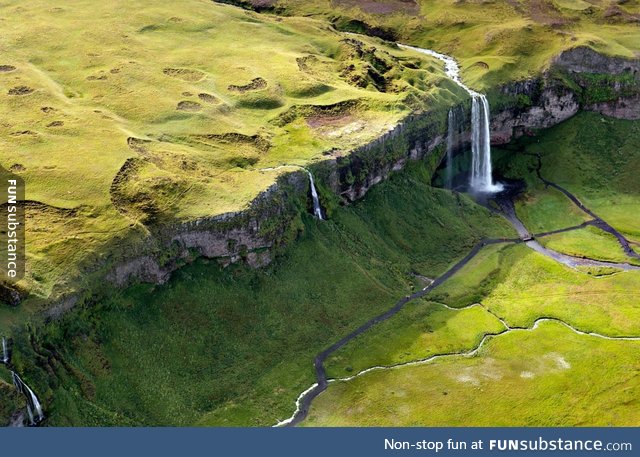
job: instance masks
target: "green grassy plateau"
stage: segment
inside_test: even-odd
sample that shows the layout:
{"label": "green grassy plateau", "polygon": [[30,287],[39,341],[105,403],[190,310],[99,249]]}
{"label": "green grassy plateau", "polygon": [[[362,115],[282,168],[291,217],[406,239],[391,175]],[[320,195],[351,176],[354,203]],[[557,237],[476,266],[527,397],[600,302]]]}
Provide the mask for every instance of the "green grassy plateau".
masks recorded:
{"label": "green grassy plateau", "polygon": [[636,0],[621,2],[614,0],[518,0],[496,1],[474,0],[316,0],[222,0],[247,6],[258,5],[257,9],[269,9],[296,15],[325,16],[339,29],[379,35],[419,46],[435,49],[456,57],[461,63],[465,79],[478,89],[487,89],[497,84],[538,74],[543,69],[548,67],[554,57],[562,51],[576,46],[585,45],[607,54],[629,57],[636,57],[640,40],[640,29],[637,24],[640,17],[640,2]]}
{"label": "green grassy plateau", "polygon": [[276,18],[202,0],[148,2],[132,1],[96,2],[73,0],[56,7],[45,1],[24,2],[10,1],[0,5],[2,35],[0,73],[0,165],[20,175],[26,181],[27,217],[27,277],[19,284],[37,299],[53,299],[89,281],[86,271],[118,259],[138,246],[151,230],[177,222],[242,210],[286,169],[267,171],[261,169],[284,164],[304,165],[322,159],[327,151],[340,155],[381,135],[414,108],[425,109],[451,102],[461,91],[443,76],[439,63],[367,37],[352,38],[335,31],[325,21],[302,18]]}

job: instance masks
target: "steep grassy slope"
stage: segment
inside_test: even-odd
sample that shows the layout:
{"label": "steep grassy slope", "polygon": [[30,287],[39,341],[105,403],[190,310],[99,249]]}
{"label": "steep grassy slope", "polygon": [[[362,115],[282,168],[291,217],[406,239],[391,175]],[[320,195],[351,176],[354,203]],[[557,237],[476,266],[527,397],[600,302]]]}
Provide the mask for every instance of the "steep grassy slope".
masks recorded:
{"label": "steep grassy slope", "polygon": [[476,89],[485,89],[497,84],[537,74],[561,51],[579,45],[586,45],[605,53],[629,57],[637,55],[640,36],[638,25],[640,18],[640,2],[633,0],[622,3],[614,0],[573,1],[525,0],[494,1],[472,0],[463,1],[447,0],[319,0],[310,2],[303,0],[278,0],[267,2],[268,8],[262,0],[222,0],[247,6],[260,5],[257,9],[268,9],[289,14],[323,16],[329,18],[338,28],[381,36],[439,50],[454,56],[462,63],[464,76]]}
{"label": "steep grassy slope", "polygon": [[289,415],[296,396],[313,381],[312,359],[316,352],[388,307],[422,283],[413,273],[435,277],[467,252],[481,236],[513,236],[505,221],[471,202],[467,197],[431,188],[426,167],[418,166],[373,189],[362,202],[335,212],[332,221],[319,222],[305,215],[300,237],[273,265],[258,271],[239,266],[222,269],[214,263],[198,262],[179,271],[169,283],[160,287],[140,286],[115,294],[110,300],[71,312],[62,320],[38,330],[32,346],[24,333],[16,339],[16,365],[46,402],[50,425],[77,424],[169,424],[270,425]]}
{"label": "steep grassy slope", "polygon": [[85,275],[96,265],[115,261],[153,229],[170,223],[241,210],[285,170],[261,170],[281,164],[303,165],[322,158],[325,151],[341,153],[381,135],[412,109],[449,103],[458,89],[445,80],[439,65],[373,39],[354,39],[335,32],[325,22],[301,18],[273,18],[202,0],[154,2],[122,1],[100,3],[76,0],[54,7],[48,1],[2,3],[2,31],[0,71],[0,164],[26,180],[28,272],[22,285],[39,298],[55,297],[69,290],[68,279]]}

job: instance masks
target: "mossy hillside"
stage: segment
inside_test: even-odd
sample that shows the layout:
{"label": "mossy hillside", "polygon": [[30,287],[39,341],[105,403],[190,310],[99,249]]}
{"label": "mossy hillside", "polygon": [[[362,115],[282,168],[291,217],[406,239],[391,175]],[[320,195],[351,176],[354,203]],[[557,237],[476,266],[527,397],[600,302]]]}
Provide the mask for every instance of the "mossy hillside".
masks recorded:
{"label": "mossy hillside", "polygon": [[[324,16],[330,19],[337,28],[373,35],[433,49],[452,55],[461,63],[464,79],[477,90],[483,90],[516,80],[529,78],[550,67],[553,58],[564,50],[583,45],[609,55],[635,58],[640,38],[636,20],[640,12],[640,2],[631,1],[620,4],[613,0],[590,1],[587,8],[584,2],[561,1],[557,2],[542,1],[486,2],[478,0],[461,2],[450,0],[419,0],[417,9],[407,2],[388,0],[373,2],[354,0],[335,1],[321,0],[311,2],[299,0],[280,0],[273,3],[274,11],[285,14]],[[246,0],[244,4],[257,2]]]}
{"label": "mossy hillside", "polygon": [[504,221],[464,197],[429,187],[430,172],[424,165],[415,165],[371,190],[363,200],[334,212],[330,221],[320,222],[304,214],[301,236],[271,265],[258,271],[237,265],[223,270],[213,262],[199,261],[178,271],[168,284],[161,286],[136,286],[89,307],[79,307],[61,319],[36,330],[32,343],[26,332],[16,336],[16,366],[45,401],[50,424],[167,424],[270,425],[289,415],[297,394],[313,382],[312,357],[328,344],[390,306],[419,284],[412,272],[435,277],[464,255],[481,236],[514,236]]}
{"label": "mossy hillside", "polygon": [[199,0],[159,3],[141,8],[137,2],[114,2],[98,6],[79,0],[54,8],[45,2],[3,4],[7,46],[0,75],[0,108],[8,121],[0,125],[2,166],[19,174],[26,181],[27,199],[31,201],[27,215],[28,275],[21,285],[40,301],[74,291],[78,285],[67,286],[68,278],[87,276],[84,264],[93,265],[128,252],[159,227],[243,209],[287,170],[261,170],[283,164],[304,165],[324,158],[323,152],[336,149],[346,152],[379,136],[418,105],[427,110],[456,98],[461,93],[450,87],[437,62],[366,37],[355,39],[335,32],[323,21],[301,18],[273,18]]}

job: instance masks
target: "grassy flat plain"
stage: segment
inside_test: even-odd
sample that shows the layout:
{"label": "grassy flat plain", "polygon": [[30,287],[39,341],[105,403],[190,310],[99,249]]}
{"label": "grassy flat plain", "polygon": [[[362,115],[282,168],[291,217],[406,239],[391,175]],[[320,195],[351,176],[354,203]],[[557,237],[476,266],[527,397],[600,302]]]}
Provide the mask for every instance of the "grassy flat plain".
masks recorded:
{"label": "grassy flat plain", "polygon": [[[296,396],[313,382],[312,356],[328,344],[387,308],[418,285],[412,273],[435,277],[460,258],[482,237],[514,236],[506,221],[472,202],[469,198],[429,187],[430,176],[425,167],[417,166],[372,189],[363,201],[335,212],[333,219],[321,223],[305,214],[302,236],[273,264],[259,271],[236,265],[223,270],[213,262],[197,262],[178,271],[166,286],[135,286],[106,301],[72,311],[60,321],[49,324],[37,332],[35,339],[38,354],[55,347],[56,354],[46,370],[24,335],[16,335],[16,365],[47,404],[50,425],[84,424],[271,425],[290,415]],[[433,326],[450,326],[450,340],[462,333],[463,320],[483,316],[475,310],[466,310],[459,323],[446,321],[457,316],[458,311],[433,316]],[[479,331],[496,328],[490,315],[479,326]]]}
{"label": "grassy flat plain", "polygon": [[[487,89],[497,84],[537,74],[549,65],[552,59],[563,50],[585,44],[607,54],[634,57],[640,37],[637,19],[640,15],[640,2],[633,0],[622,3],[612,0],[564,0],[560,1],[534,0],[485,1],[481,0],[418,0],[414,2],[398,0],[323,0],[310,2],[305,0],[276,0],[270,4],[294,14],[323,15],[331,19],[340,28],[357,31],[374,30],[415,45],[431,48],[454,56],[460,61],[465,79],[476,89]],[[258,0],[243,0],[242,3],[264,3]]]}
{"label": "grassy flat plain", "polygon": [[306,425],[315,426],[347,426],[351,425],[388,426],[487,426],[508,426],[519,425],[536,426],[637,425],[640,421],[638,370],[639,341],[613,341],[578,335],[558,323],[546,322],[533,331],[520,330],[499,336],[489,341],[475,358],[455,356],[430,364],[368,373],[352,381],[333,383],[327,392],[316,399]]}
{"label": "grassy flat plain", "polygon": [[[536,319],[547,317],[559,319],[582,331],[614,336],[639,336],[640,310],[638,306],[640,277],[637,271],[597,277],[569,269],[521,245],[486,250],[451,279],[433,291],[426,299],[455,306],[482,302],[482,307],[466,308],[443,326],[434,328],[429,309],[438,305],[420,303],[422,314],[412,313],[418,318],[407,325],[402,313],[344,348],[330,366],[331,375],[347,377],[373,365],[389,365],[423,359],[431,355],[468,352],[477,345],[482,334],[501,334],[491,338],[474,357],[450,356],[422,365],[370,372],[349,381],[333,383],[315,402],[305,426],[374,425],[494,426],[499,425],[637,425],[640,418],[637,413],[640,388],[637,378],[639,341],[611,340],[577,334],[558,322],[544,322],[532,331],[515,330],[507,332],[497,324],[490,326],[477,318],[463,321],[466,329],[463,338],[451,339],[450,329],[470,309],[487,310],[501,318],[511,327],[532,327]],[[385,339],[385,344],[363,345]],[[356,369],[345,370],[345,362]]]}
{"label": "grassy flat plain", "polygon": [[[26,181],[28,274],[22,285],[42,299],[66,292],[68,279],[81,277],[90,266],[113,259],[147,235],[148,230],[159,225],[241,210],[284,171],[260,171],[264,168],[285,164],[303,165],[322,158],[325,151],[336,150],[339,154],[379,136],[410,111],[404,97],[418,99],[424,109],[453,100],[460,90],[445,79],[439,64],[369,38],[348,41],[322,21],[304,18],[276,18],[202,0],[148,2],[134,1],[95,2],[72,0],[56,7],[45,1],[24,2],[8,1],[0,5],[2,33],[0,71],[0,165],[19,174]],[[377,87],[367,75],[371,64],[357,56],[361,50],[383,73]]]}

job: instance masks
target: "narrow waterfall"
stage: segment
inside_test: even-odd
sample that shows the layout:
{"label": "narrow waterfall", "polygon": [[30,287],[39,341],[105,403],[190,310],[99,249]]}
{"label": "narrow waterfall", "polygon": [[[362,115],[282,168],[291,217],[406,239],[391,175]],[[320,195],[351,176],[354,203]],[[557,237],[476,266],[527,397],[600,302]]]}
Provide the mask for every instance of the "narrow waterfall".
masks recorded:
{"label": "narrow waterfall", "polygon": [[445,63],[445,74],[453,81],[465,90],[472,97],[472,123],[471,127],[472,155],[472,164],[469,184],[471,189],[476,192],[487,193],[499,192],[504,188],[501,184],[493,182],[490,144],[489,115],[489,105],[485,96],[473,90],[464,84],[460,77],[460,69],[457,63],[452,57],[430,50],[404,45],[399,45],[400,47],[413,50],[436,58]]}
{"label": "narrow waterfall", "polygon": [[36,425],[44,419],[44,414],[40,403],[37,397],[34,393],[22,380],[17,373],[11,371],[13,382],[17,390],[24,395],[27,402],[27,410],[29,417],[30,425]]}
{"label": "narrow waterfall", "polygon": [[321,208],[317,191],[315,185],[313,176],[310,171],[305,169],[309,177],[311,193],[312,197],[313,205],[314,216],[320,220],[324,220],[322,213],[322,209]]}
{"label": "narrow waterfall", "polygon": [[2,357],[1,361],[4,365],[8,365],[10,360],[9,350],[7,342],[5,337],[2,337]]}

